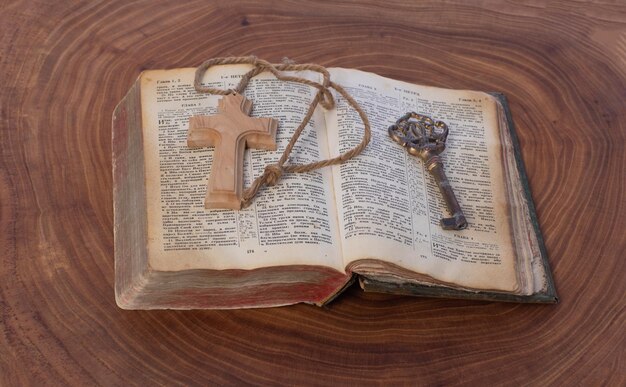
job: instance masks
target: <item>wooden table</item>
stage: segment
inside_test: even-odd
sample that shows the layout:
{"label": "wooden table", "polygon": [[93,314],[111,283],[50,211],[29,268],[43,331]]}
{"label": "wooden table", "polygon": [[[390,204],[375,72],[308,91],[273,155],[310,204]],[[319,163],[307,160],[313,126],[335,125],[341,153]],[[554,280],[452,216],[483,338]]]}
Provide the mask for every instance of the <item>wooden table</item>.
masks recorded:
{"label": "wooden table", "polygon": [[[258,2],[254,1],[192,2],[173,1],[51,2],[13,1],[0,5],[0,385],[60,383],[86,385],[242,383],[349,384],[368,382],[419,384],[626,384],[625,290],[626,286],[626,6],[622,5],[553,2],[521,4],[485,1],[481,4],[397,1]],[[353,288],[326,309],[303,305],[262,310],[208,311],[122,311],[114,302],[111,153],[111,113],[141,70],[193,66],[210,57],[251,54],[276,62],[286,55],[296,61],[357,68],[406,81],[443,87],[505,92],[509,96],[538,213],[562,303],[547,306],[427,299],[371,294]]]}

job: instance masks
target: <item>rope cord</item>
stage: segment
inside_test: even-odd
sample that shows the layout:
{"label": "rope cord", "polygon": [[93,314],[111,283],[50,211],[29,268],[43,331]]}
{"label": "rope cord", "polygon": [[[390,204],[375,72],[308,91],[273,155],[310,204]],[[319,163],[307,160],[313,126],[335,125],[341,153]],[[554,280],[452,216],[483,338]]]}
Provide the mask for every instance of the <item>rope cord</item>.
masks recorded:
{"label": "rope cord", "polygon": [[[330,80],[330,75],[325,67],[314,64],[297,64],[291,63],[273,64],[252,56],[232,57],[216,58],[205,61],[196,69],[194,84],[196,91],[210,94],[225,95],[243,92],[251,79],[262,72],[269,71],[278,79],[282,81],[299,83],[315,87],[318,91],[313,99],[305,116],[293,135],[277,163],[266,166],[263,174],[255,179],[249,188],[245,189],[242,196],[242,208],[248,207],[260,189],[264,186],[273,186],[278,182],[284,172],[302,173],[309,172],[324,167],[342,163],[360,154],[368,144],[371,138],[371,130],[369,121],[365,113],[359,105],[344,88]],[[285,164],[292,150],[304,129],[310,120],[318,104],[329,110],[335,108],[335,101],[330,91],[331,87],[337,91],[359,115],[364,125],[364,132],[361,141],[355,147],[336,157],[307,164]],[[212,66],[230,64],[250,64],[254,66],[251,70],[244,74],[235,89],[222,89],[203,86],[201,82],[206,71]],[[315,82],[304,78],[284,74],[285,71],[313,71],[321,74],[323,78],[322,83]]]}

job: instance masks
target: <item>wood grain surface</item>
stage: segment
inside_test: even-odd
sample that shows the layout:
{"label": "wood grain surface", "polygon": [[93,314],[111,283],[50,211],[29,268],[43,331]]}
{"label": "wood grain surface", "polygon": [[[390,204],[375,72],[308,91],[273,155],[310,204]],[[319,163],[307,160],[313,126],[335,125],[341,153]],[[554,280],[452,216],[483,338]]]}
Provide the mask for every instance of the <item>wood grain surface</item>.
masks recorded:
{"label": "wood grain surface", "polygon": [[[318,2],[240,1],[209,2],[149,1],[0,1],[0,385],[111,385],[284,383],[329,385],[342,384],[536,384],[625,385],[626,201],[626,7],[623,2],[502,2],[322,1]],[[326,309],[306,305],[260,310],[210,311],[123,311],[116,307],[114,298],[111,153],[111,113],[142,70],[194,66],[211,57],[250,54],[276,62],[287,56],[298,62],[358,68],[405,81],[444,87],[504,92],[509,98],[561,302],[557,307],[453,300],[437,300],[363,293],[354,287]]]}

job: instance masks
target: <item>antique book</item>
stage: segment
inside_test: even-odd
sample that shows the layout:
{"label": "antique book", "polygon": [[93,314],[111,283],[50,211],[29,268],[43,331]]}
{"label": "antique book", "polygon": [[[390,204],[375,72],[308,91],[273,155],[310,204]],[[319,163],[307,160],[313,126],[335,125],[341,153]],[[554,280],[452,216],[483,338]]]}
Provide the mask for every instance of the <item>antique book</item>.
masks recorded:
{"label": "antique book", "polygon": [[[193,90],[194,68],[144,71],[113,113],[113,154],[115,265],[115,290],[117,305],[126,309],[248,308],[277,306],[305,302],[323,306],[356,280],[364,290],[425,296],[547,303],[558,302],[507,102],[502,95],[413,85],[360,71],[338,68],[330,69],[331,79],[345,87],[367,113],[372,127],[372,141],[362,154],[342,164],[303,174],[287,173],[277,185],[261,190],[250,207],[240,210],[204,209],[204,199],[214,151],[212,147],[190,149],[186,143],[190,116],[216,113],[218,97]],[[450,129],[447,148],[442,154],[447,175],[470,225],[463,231],[446,231],[439,226],[440,217],[449,216],[439,190],[421,162],[389,138],[387,128],[408,111],[416,111],[446,122]],[[252,116],[277,118],[277,151],[249,149],[245,151],[244,187],[262,173],[265,166],[276,161],[307,110],[316,90],[309,86],[276,80],[272,75],[263,73],[252,79],[244,94],[254,102]],[[336,155],[359,143],[364,128],[357,115],[339,95],[335,109],[318,108],[291,155],[290,163],[306,163]],[[204,75],[203,84],[223,88],[232,88],[249,68],[246,64],[213,67]],[[315,80],[318,74],[305,74]]]}

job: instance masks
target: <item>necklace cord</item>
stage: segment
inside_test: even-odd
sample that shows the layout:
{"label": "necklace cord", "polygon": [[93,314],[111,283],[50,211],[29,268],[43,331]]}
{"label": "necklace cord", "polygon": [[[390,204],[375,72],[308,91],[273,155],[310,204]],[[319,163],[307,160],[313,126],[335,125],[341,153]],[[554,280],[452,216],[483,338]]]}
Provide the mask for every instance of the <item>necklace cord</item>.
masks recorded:
{"label": "necklace cord", "polygon": [[[324,66],[313,64],[295,64],[291,63],[273,64],[253,56],[246,56],[242,57],[231,57],[215,58],[205,61],[196,69],[194,83],[196,92],[224,95],[243,92],[251,79],[262,72],[269,71],[278,79],[282,81],[299,83],[314,87],[318,90],[310,105],[306,114],[302,121],[295,131],[277,163],[267,165],[263,173],[252,182],[251,186],[244,190],[242,197],[242,208],[248,207],[260,189],[264,186],[273,186],[278,182],[284,172],[302,173],[309,172],[327,166],[340,164],[355,157],[363,151],[371,140],[371,130],[369,121],[366,114],[360,106],[344,88],[330,80],[330,75]],[[285,165],[292,150],[304,129],[309,122],[318,104],[328,110],[335,108],[335,101],[330,89],[335,89],[359,115],[364,127],[363,136],[359,144],[336,157],[306,164],[290,164]],[[244,74],[235,89],[222,89],[205,86],[201,84],[202,79],[207,70],[212,66],[229,64],[250,64],[254,66],[251,70]],[[322,84],[308,79],[285,74],[286,71],[313,71],[322,74]]]}

